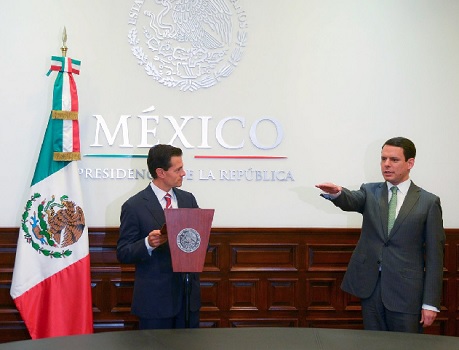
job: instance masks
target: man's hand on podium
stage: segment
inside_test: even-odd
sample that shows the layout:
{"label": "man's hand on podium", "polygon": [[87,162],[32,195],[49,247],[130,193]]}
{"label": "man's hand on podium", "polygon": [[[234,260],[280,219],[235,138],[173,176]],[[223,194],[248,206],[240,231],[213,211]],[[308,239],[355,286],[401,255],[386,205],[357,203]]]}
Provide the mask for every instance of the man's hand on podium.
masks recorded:
{"label": "man's hand on podium", "polygon": [[156,248],[161,245],[167,242],[167,234],[163,234],[162,235],[161,230],[154,230],[150,232],[148,236],[148,243],[151,247]]}

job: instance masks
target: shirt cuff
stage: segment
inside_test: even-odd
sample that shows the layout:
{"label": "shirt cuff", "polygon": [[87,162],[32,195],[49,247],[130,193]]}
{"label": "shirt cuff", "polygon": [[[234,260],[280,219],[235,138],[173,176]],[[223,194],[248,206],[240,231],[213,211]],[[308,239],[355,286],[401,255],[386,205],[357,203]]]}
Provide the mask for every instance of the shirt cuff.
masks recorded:
{"label": "shirt cuff", "polygon": [[151,254],[154,249],[154,248],[149,245],[148,242],[148,237],[149,236],[145,237],[145,245],[147,249],[149,255],[151,255]]}
{"label": "shirt cuff", "polygon": [[435,307],[430,305],[424,304],[422,305],[422,309],[428,310],[432,311],[439,312],[441,311],[439,310]]}
{"label": "shirt cuff", "polygon": [[341,191],[337,192],[339,193],[332,194],[326,193],[322,193],[319,195],[326,199],[328,200],[332,200],[338,198],[341,193]]}

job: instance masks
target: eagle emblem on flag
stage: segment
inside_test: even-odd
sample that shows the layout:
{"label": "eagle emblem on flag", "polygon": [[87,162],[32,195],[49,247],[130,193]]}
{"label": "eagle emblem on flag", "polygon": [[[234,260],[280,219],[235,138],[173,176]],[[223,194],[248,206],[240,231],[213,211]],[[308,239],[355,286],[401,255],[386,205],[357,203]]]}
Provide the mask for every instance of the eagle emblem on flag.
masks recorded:
{"label": "eagle emblem on flag", "polygon": [[85,227],[85,217],[82,208],[69,199],[67,195],[62,195],[57,202],[56,198],[53,194],[50,200],[45,199],[37,203],[37,200],[42,197],[40,193],[34,193],[26,203],[25,210],[22,216],[22,227],[26,241],[39,253],[54,258],[63,258],[71,255],[72,251],[66,248],[77,242],[82,235]]}

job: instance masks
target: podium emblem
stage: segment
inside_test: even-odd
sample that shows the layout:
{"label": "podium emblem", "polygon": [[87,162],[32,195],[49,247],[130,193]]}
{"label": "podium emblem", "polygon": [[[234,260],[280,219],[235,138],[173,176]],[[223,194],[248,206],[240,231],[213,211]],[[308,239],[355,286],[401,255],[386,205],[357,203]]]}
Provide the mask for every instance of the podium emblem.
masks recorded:
{"label": "podium emblem", "polygon": [[185,228],[181,230],[177,236],[177,245],[179,249],[186,253],[191,253],[195,251],[199,248],[201,242],[201,238],[199,234],[195,229],[191,228]]}

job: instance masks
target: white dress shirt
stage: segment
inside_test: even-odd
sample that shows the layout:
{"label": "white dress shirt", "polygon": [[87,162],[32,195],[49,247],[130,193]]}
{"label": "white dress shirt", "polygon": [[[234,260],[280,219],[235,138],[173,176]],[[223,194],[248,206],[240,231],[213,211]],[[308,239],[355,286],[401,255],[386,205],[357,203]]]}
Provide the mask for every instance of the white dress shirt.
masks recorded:
{"label": "white dress shirt", "polygon": [[[158,187],[152,182],[151,181],[150,186],[152,189],[163,209],[166,207],[166,201],[164,197],[165,197],[166,193],[169,193],[171,196],[171,200],[172,208],[178,208],[178,206],[177,199],[173,190],[172,189],[168,192],[164,191]],[[145,237],[145,245],[150,255],[154,248],[149,245],[148,242],[148,237],[149,236]]]}

